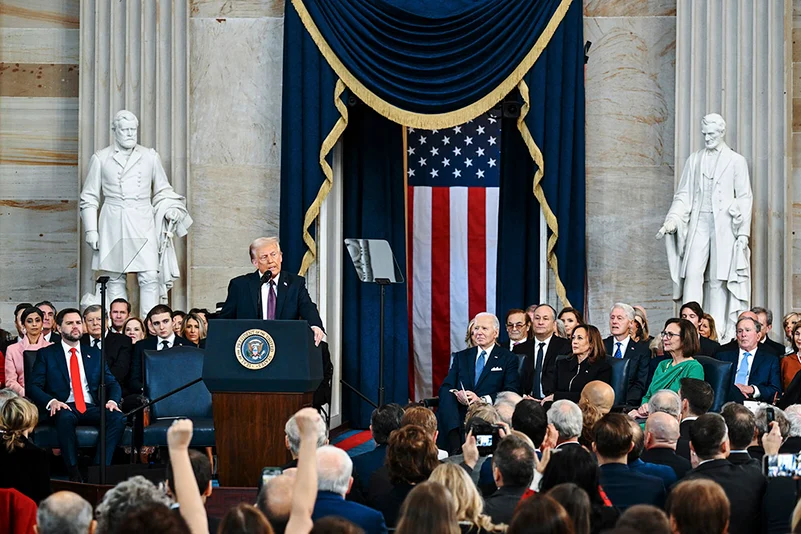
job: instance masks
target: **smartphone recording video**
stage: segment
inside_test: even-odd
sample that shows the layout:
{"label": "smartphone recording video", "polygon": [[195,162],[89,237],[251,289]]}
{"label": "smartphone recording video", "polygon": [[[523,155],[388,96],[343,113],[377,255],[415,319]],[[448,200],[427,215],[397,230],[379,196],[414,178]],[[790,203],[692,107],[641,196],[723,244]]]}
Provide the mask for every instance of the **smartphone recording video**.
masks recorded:
{"label": "smartphone recording video", "polygon": [[763,472],[768,478],[785,477],[797,477],[801,476],[801,454],[779,454],[774,456],[764,456],[763,461]]}

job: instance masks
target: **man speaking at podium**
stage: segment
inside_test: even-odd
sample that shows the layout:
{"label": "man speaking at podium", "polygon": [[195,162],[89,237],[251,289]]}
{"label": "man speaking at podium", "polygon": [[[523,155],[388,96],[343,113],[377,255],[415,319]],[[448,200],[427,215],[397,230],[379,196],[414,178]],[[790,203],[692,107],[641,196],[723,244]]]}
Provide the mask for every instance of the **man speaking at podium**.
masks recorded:
{"label": "man speaking at podium", "polygon": [[251,261],[258,271],[230,280],[227,298],[218,317],[226,319],[306,320],[313,331],[315,344],[318,346],[324,335],[323,326],[316,306],[309,296],[304,277],[281,271],[282,255],[278,237],[261,237],[251,243],[249,250]]}

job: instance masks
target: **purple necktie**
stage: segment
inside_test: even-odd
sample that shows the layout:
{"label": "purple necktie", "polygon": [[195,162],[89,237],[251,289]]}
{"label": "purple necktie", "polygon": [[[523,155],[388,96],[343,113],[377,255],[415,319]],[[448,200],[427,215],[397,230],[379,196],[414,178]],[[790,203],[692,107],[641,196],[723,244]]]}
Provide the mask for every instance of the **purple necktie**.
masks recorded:
{"label": "purple necktie", "polygon": [[276,304],[275,283],[271,280],[268,287],[267,309],[266,316],[266,320],[275,320]]}

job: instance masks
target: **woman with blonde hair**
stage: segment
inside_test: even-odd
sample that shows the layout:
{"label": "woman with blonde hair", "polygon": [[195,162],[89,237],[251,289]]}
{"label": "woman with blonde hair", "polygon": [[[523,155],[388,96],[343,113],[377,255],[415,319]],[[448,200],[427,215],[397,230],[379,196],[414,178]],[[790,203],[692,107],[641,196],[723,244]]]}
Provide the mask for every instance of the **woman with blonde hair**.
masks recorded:
{"label": "woman with blonde hair", "polygon": [[38,423],[38,410],[35,405],[23,397],[13,397],[5,402],[0,411],[0,477],[0,488],[13,488],[29,497],[38,504],[42,500],[51,494],[49,469],[50,461],[47,452],[32,443],[28,437]]}
{"label": "woman with blonde hair", "polygon": [[705,313],[701,319],[699,323],[699,334],[713,341],[719,341],[714,318],[709,314]]}
{"label": "woman with blonde hair", "polygon": [[205,348],[205,341],[207,334],[205,323],[200,315],[190,312],[184,317],[180,334],[181,337],[183,337],[199,348]]}
{"label": "woman with blonde hair", "polygon": [[463,534],[480,534],[499,531],[503,530],[493,524],[491,518],[483,513],[484,501],[470,477],[462,467],[453,463],[445,463],[438,466],[429,477],[429,481],[440,483],[449,490],[456,509],[456,518]]}
{"label": "woman with blonde hair", "polygon": [[416,485],[404,500],[395,532],[397,534],[459,534],[460,530],[456,517],[452,497],[447,488],[436,482],[427,481]]}

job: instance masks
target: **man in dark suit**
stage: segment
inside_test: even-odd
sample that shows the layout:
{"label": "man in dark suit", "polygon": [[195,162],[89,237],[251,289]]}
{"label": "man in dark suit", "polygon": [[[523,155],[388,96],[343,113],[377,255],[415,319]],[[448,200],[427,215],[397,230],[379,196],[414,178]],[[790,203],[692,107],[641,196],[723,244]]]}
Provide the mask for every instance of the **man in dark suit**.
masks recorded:
{"label": "man in dark suit", "polygon": [[600,484],[613,505],[622,511],[637,504],[648,504],[661,508],[665,502],[666,492],[662,479],[631,470],[627,464],[627,456],[634,446],[630,419],[625,415],[617,413],[608,413],[594,425],[595,437],[592,448],[596,454],[601,471]]}
{"label": "man in dark suit", "polygon": [[497,394],[501,391],[511,391],[518,392],[518,360],[517,356],[496,344],[500,326],[497,317],[483,311],[474,317],[473,338],[477,346],[456,353],[447,376],[439,389],[439,407],[437,415],[438,419],[440,447],[445,449],[450,453],[455,453],[463,442],[461,430],[468,406],[475,402],[493,403]]}
{"label": "man in dark suit", "polygon": [[516,507],[522,496],[530,486],[534,475],[534,450],[522,439],[513,434],[502,439],[492,457],[492,472],[498,490],[485,499],[484,514],[489,515],[494,524],[510,523]]}
{"label": "man in dark suit", "polygon": [[690,461],[689,433],[692,423],[701,415],[708,412],[712,406],[714,401],[714,391],[710,385],[705,381],[688,377],[680,379],[679,396],[681,400],[680,429],[680,435],[676,449],[676,454]]}
{"label": "man in dark suit", "polygon": [[[771,354],[779,358],[783,357],[785,353],[784,346],[769,339],[765,333],[765,328],[761,325],[768,323],[767,309],[764,319],[760,321],[760,315],[753,310],[764,310],[764,308],[759,307],[755,307],[742,313],[738,316],[738,321],[743,318],[750,318],[760,323],[759,342],[758,348],[762,349],[764,354]],[[738,341],[736,337],[727,343],[722,345],[718,349],[718,353],[738,351]],[[772,323],[772,312],[770,318]]]}
{"label": "man in dark suit", "polygon": [[522,371],[523,363],[527,355],[534,354],[534,345],[531,318],[524,310],[515,308],[508,311],[506,315],[505,324],[507,334],[509,339],[507,348],[514,353],[518,355],[520,362],[519,371],[522,377]]}
{"label": "man in dark suit", "polygon": [[82,336],[81,343],[101,350],[105,344],[106,363],[122,389],[124,397],[129,393],[127,383],[133,349],[132,339],[127,336],[107,331],[105,339],[101,340],[102,329],[101,320],[102,310],[100,305],[91,305],[84,310],[83,319],[87,333]]}
{"label": "man in dark suit", "polygon": [[735,351],[720,352],[717,356],[718,360],[732,362],[734,371],[727,399],[731,401],[742,402],[747,399],[758,399],[772,404],[776,395],[781,392],[780,366],[778,358],[765,352],[759,342],[761,324],[756,320],[750,317],[742,317],[736,322],[737,341],[739,349]]}
{"label": "man in dark suit", "polygon": [[783,357],[786,353],[786,349],[784,345],[773,340],[769,336],[772,330],[773,322],[773,312],[763,307],[754,306],[749,310],[757,315],[757,320],[761,323],[760,340],[760,347],[764,348],[779,357]]}
{"label": "man in dark suit", "polygon": [[[699,326],[704,315],[704,311],[698,302],[694,301],[690,301],[683,304],[680,310],[680,318],[690,321],[696,328],[700,333]],[[700,348],[699,355],[714,356],[718,351],[720,347],[719,343],[703,336],[699,334]]]}
{"label": "man in dark suit", "polygon": [[677,478],[681,480],[692,468],[690,461],[676,454],[676,448],[679,435],[679,424],[676,418],[666,413],[658,412],[649,415],[645,427],[645,449],[640,458],[645,462],[664,465],[672,468]]}
{"label": "man in dark suit", "polygon": [[[125,423],[124,418],[118,407],[122,390],[108,367],[101,369],[99,351],[80,343],[82,332],[82,319],[79,310],[68,308],[58,313],[57,322],[62,333],[62,341],[39,350],[27,389],[28,395],[40,409],[48,411],[56,427],[59,445],[71,480],[82,481],[77,465],[77,439],[75,431],[77,425],[99,426],[101,409],[106,409],[106,463],[110,465],[115,450],[122,436]],[[98,406],[101,371],[104,375],[108,400],[104,406]],[[99,449],[95,463],[99,463]]]}
{"label": "man in dark suit", "polygon": [[345,496],[350,490],[353,482],[352,473],[352,461],[346,452],[334,446],[323,446],[317,450],[317,466],[318,488],[317,496],[312,515],[314,521],[327,516],[340,516],[350,521],[361,528],[367,534],[385,534],[387,530],[383,515],[378,511],[358,503],[345,500]]}
{"label": "man in dark suit", "polygon": [[372,412],[370,428],[376,447],[371,451],[352,457],[354,482],[361,498],[366,499],[371,474],[384,466],[388,440],[391,432],[400,428],[404,411],[402,407],[394,402],[377,408]]}
{"label": "man in dark suit", "polygon": [[174,333],[172,321],[172,310],[166,305],[160,304],[152,308],[149,314],[150,321],[156,333],[156,337],[148,337],[134,344],[134,352],[131,362],[129,381],[129,388],[132,393],[138,394],[142,392],[144,385],[143,366],[144,350],[166,350],[178,346],[185,346],[196,347],[190,341]]}
{"label": "man in dark suit", "polygon": [[236,277],[230,281],[226,300],[218,318],[237,319],[306,320],[314,333],[315,344],[319,344],[324,335],[323,326],[316,306],[312,301],[307,291],[304,277],[281,271],[282,255],[277,237],[268,237],[255,239],[250,246],[250,258],[257,271],[249,274]]}
{"label": "man in dark suit", "polygon": [[54,305],[48,301],[43,301],[36,304],[35,306],[41,310],[43,315],[43,323],[42,334],[47,341],[54,344],[59,344],[61,337],[56,330],[56,317],[57,311]]}
{"label": "man in dark suit", "polygon": [[643,397],[648,387],[648,381],[650,358],[651,354],[647,344],[634,342],[630,336],[631,325],[635,317],[634,307],[624,303],[615,303],[610,312],[610,329],[611,335],[604,340],[604,344],[607,355],[617,358],[624,358],[630,360],[628,372],[629,376],[629,381],[626,398],[626,405],[639,408]]}
{"label": "man in dark suit", "polygon": [[767,485],[767,480],[760,470],[748,466],[734,465],[727,459],[730,449],[727,427],[723,417],[718,414],[704,414],[695,421],[690,430],[691,446],[700,463],[691,472],[686,475],[685,480],[704,478],[712,480],[722,487],[730,502],[730,514],[729,530],[730,534],[750,534],[761,531],[761,509]]}
{"label": "man in dark suit", "polygon": [[742,405],[734,402],[728,402],[722,407],[721,414],[726,424],[730,446],[730,451],[727,459],[734,465],[750,466],[761,470],[761,463],[749,454],[748,447],[756,441],[757,433],[756,423],[754,415],[749,409]]}
{"label": "man in dark suit", "polygon": [[529,395],[534,398],[541,399],[555,391],[556,383],[556,357],[571,353],[571,341],[555,336],[556,312],[549,304],[540,304],[532,311],[532,329],[533,337],[530,344],[526,343],[519,347],[516,353],[525,355],[520,372],[520,393]]}

